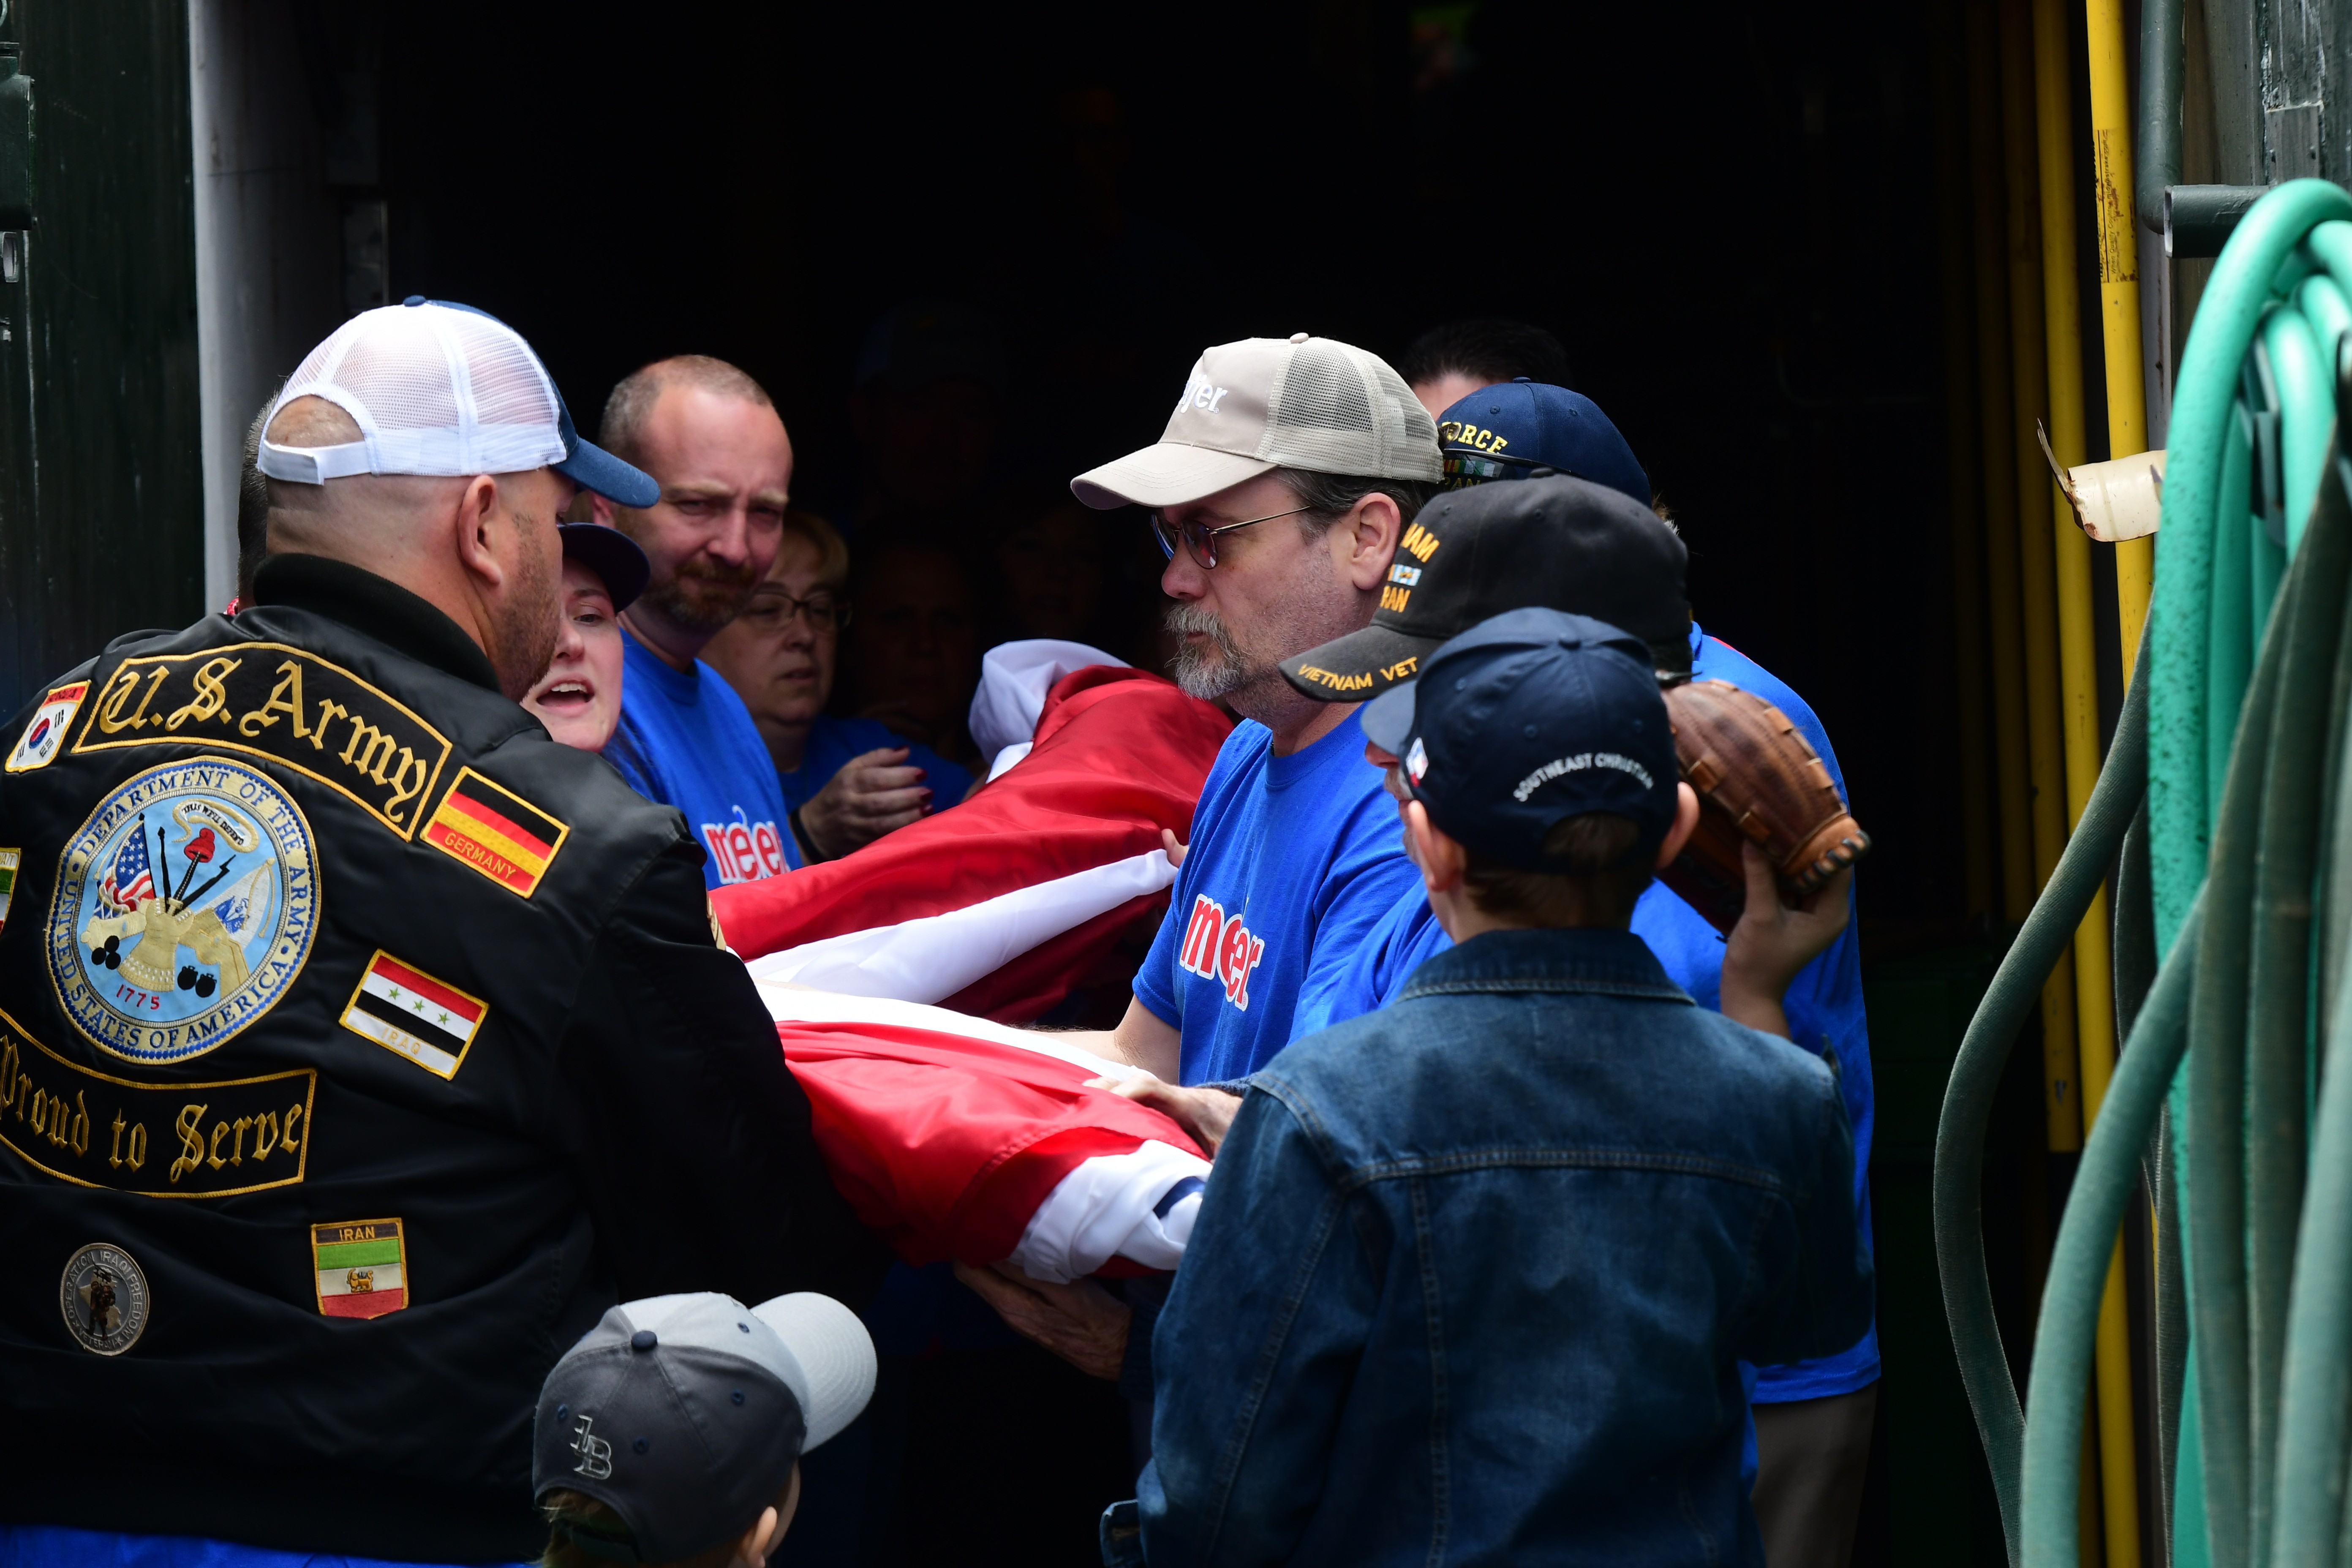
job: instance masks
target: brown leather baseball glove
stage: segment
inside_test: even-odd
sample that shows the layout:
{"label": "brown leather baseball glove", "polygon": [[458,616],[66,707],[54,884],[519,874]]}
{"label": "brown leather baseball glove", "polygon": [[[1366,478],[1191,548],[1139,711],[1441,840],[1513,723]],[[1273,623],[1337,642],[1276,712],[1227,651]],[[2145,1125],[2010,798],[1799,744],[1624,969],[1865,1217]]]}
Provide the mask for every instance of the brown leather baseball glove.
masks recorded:
{"label": "brown leather baseball glove", "polygon": [[1798,902],[1867,852],[1871,839],[1850,815],[1821,758],[1793,722],[1774,705],[1726,681],[1708,679],[1684,683],[1664,692],[1684,780],[1698,794],[1702,807],[1697,826],[1675,860],[1661,872],[1659,879],[1726,934],[1739,920],[1747,893],[1740,843],[1752,840],[1772,860],[1785,898]]}

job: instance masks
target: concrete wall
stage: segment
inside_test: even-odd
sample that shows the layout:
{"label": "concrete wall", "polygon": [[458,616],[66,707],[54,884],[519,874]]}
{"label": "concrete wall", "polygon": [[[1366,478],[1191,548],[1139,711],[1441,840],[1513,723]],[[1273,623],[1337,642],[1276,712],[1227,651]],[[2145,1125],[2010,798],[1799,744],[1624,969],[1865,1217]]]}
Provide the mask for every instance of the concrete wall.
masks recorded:
{"label": "concrete wall", "polygon": [[204,500],[205,607],[217,609],[236,591],[236,518],[244,434],[256,411],[305,353],[342,319],[341,207],[326,183],[325,154],[292,0],[188,0],[198,346]]}

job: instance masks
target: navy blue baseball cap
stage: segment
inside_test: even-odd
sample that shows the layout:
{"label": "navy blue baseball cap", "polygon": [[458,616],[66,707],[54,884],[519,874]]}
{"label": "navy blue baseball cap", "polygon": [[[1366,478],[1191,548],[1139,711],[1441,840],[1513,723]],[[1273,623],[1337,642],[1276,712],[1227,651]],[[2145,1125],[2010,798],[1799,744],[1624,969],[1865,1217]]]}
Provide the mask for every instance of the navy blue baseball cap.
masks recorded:
{"label": "navy blue baseball cap", "polygon": [[1639,832],[1632,855],[1652,856],[1676,818],[1680,776],[1670,721],[1643,639],[1604,622],[1559,611],[1528,607],[1493,617],[1440,647],[1416,680],[1391,689],[1363,707],[1360,722],[1369,741],[1401,759],[1406,785],[1440,829],[1481,857],[1515,868],[1538,871],[1566,869],[1549,862],[1542,847],[1548,832],[1564,817],[1607,812],[1632,819]]}
{"label": "navy blue baseball cap", "polygon": [[1570,389],[1522,379],[1485,387],[1448,406],[1438,421],[1446,489],[1498,479],[1526,479],[1539,468],[1549,468],[1618,490],[1647,507],[1653,495],[1645,472],[1612,421],[1591,400]]}
{"label": "navy blue baseball cap", "polygon": [[307,355],[273,402],[265,430],[287,402],[311,396],[337,405],[359,426],[362,439],[323,447],[281,447],[264,437],[256,455],[258,471],[282,481],[314,484],[365,473],[448,477],[526,472],[545,466],[620,505],[642,509],[657,502],[661,488],[649,475],[580,437],[563,398],[538,355],[516,330],[475,307],[410,295],[401,305],[376,308],[353,316]]}
{"label": "navy blue baseball cap", "polygon": [[624,610],[640,595],[650,578],[650,564],[641,547],[619,530],[593,522],[560,523],[559,537],[565,558],[579,561],[602,577],[614,612]]}

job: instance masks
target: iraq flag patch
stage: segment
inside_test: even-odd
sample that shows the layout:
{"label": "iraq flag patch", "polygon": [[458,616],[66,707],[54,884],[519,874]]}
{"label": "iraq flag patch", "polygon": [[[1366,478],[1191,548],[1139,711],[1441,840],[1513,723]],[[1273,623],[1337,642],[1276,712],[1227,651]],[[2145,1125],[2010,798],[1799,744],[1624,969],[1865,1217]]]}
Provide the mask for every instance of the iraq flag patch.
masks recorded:
{"label": "iraq flag patch", "polygon": [[488,1009],[485,1002],[377,949],[341,1019],[342,1026],[445,1079],[453,1079]]}
{"label": "iraq flag patch", "polygon": [[329,1317],[368,1319],[400,1310],[409,1304],[402,1221],[389,1218],[312,1226],[312,1245],[320,1310]]}

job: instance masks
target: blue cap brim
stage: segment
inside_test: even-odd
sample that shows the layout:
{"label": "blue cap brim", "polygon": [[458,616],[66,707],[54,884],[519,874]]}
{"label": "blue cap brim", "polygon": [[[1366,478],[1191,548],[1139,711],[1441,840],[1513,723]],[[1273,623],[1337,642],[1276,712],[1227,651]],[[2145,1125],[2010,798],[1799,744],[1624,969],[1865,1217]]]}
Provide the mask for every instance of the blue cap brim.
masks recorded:
{"label": "blue cap brim", "polygon": [[561,524],[559,534],[565,558],[578,560],[602,577],[615,612],[626,608],[642,593],[650,576],[649,562],[637,543],[615,529],[594,523]]}
{"label": "blue cap brim", "polygon": [[1367,703],[1360,711],[1360,724],[1368,741],[1392,755],[1402,756],[1410,742],[1416,711],[1414,691],[1417,682],[1408,681],[1394,687]]}
{"label": "blue cap brim", "polygon": [[550,466],[583,488],[617,504],[641,510],[653,506],[660,498],[660,486],[650,475],[567,431],[569,457]]}

